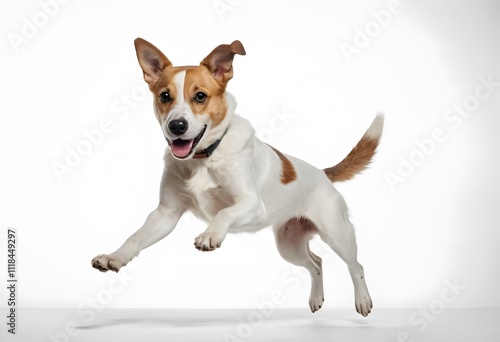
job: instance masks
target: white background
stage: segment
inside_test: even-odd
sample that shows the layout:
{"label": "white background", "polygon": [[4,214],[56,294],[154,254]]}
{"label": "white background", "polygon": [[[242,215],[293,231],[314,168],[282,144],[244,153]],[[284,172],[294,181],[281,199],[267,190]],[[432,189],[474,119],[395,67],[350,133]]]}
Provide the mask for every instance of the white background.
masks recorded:
{"label": "white background", "polygon": [[[0,247],[2,264],[6,263],[6,228],[16,228],[20,306],[83,308],[95,297],[108,307],[211,308],[252,307],[277,292],[282,294],[278,307],[307,307],[309,279],[278,256],[270,229],[254,235],[229,235],[219,251],[202,254],[191,244],[206,227],[188,214],[169,237],[148,249],[123,270],[128,277],[117,290],[113,274],[101,274],[89,266],[94,255],[112,252],[143,223],[148,213],[156,207],[165,141],[153,115],[150,95],[146,93],[133,45],[135,37],[143,37],[159,47],[175,65],[197,64],[217,45],[240,39],[248,54],[234,58],[234,78],[228,86],[239,102],[237,112],[251,121],[259,134],[279,149],[321,167],[332,166],[347,154],[379,111],[386,113],[386,126],[380,150],[371,168],[351,182],[336,185],[346,198],[357,233],[360,258],[376,308],[428,307],[452,281],[465,289],[447,307],[500,307],[498,292],[499,228],[498,138],[500,94],[498,85],[460,125],[445,119],[459,117],[449,111],[472,98],[481,78],[499,81],[499,7],[496,1],[401,1],[383,28],[375,20],[376,13],[388,8],[389,1],[75,1],[43,9],[44,0],[0,3],[2,28],[0,44]],[[313,247],[324,259],[326,308],[353,308],[353,290],[346,266],[316,240]],[[54,170],[54,163],[66,164],[69,152],[87,140],[83,132],[98,129],[103,119],[114,127],[91,151],[59,178]],[[441,130],[444,139],[424,155],[415,142],[431,138],[434,131]],[[367,32],[372,36],[356,53],[346,57],[341,48]],[[411,159],[418,164],[410,171],[401,164]],[[17,46],[11,37],[31,34]],[[388,178],[399,174],[401,182],[392,185]],[[276,122],[285,112],[294,118]],[[113,283],[113,298],[104,298]],[[1,305],[5,307],[7,294],[4,289]]]}

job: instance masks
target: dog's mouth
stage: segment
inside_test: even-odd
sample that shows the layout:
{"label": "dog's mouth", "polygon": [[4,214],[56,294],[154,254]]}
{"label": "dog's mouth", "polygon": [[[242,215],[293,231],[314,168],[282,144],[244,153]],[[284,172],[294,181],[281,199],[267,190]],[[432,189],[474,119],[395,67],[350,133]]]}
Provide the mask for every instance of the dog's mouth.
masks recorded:
{"label": "dog's mouth", "polygon": [[197,145],[203,136],[207,127],[206,124],[200,133],[200,134],[193,139],[188,140],[178,139],[172,140],[170,144],[171,151],[174,156],[180,159],[183,159],[189,156],[195,149]]}

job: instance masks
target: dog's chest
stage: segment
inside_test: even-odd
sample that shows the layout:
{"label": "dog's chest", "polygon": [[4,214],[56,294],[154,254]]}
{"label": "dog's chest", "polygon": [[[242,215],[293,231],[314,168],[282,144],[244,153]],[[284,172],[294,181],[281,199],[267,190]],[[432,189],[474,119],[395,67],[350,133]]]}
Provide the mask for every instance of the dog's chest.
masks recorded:
{"label": "dog's chest", "polygon": [[191,210],[195,215],[201,219],[208,221],[212,219],[219,211],[234,204],[233,197],[225,188],[219,174],[215,171],[205,167],[198,169],[192,173],[190,178],[186,179],[185,186],[186,195],[190,198]]}

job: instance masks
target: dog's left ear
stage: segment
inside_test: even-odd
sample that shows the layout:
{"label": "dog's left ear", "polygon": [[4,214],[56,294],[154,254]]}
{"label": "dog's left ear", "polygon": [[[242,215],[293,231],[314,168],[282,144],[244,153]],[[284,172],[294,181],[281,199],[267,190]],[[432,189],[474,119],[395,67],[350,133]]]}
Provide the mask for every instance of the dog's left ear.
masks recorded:
{"label": "dog's left ear", "polygon": [[172,65],[166,56],[157,48],[152,44],[145,40],[141,38],[137,38],[134,42],[135,47],[138,60],[141,67],[143,71],[144,76],[144,80],[149,84],[150,89],[152,89],[158,80],[160,76],[166,68]]}
{"label": "dog's left ear", "polygon": [[221,86],[225,87],[228,81],[233,77],[233,73],[232,62],[235,54],[244,55],[246,54],[244,47],[240,41],[236,40],[230,44],[226,44],[220,45],[213,50],[208,56],[204,58],[200,64],[206,66],[209,70],[214,78]]}

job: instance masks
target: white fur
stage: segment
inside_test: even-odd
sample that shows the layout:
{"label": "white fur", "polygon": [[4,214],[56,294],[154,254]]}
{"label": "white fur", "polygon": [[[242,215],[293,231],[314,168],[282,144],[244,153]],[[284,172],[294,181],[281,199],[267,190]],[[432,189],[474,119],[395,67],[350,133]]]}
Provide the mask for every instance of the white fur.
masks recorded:
{"label": "white fur", "polygon": [[181,71],[175,75],[173,80],[175,86],[178,91],[177,92],[177,99],[178,104],[182,104],[185,105],[184,92],[184,84],[186,73],[186,71]]}
{"label": "white fur", "polygon": [[200,134],[208,120],[208,115],[201,118],[193,113],[190,107],[184,98],[184,86],[186,71],[182,71],[174,76],[174,84],[177,90],[176,103],[163,123],[161,123],[162,129],[164,134],[167,139],[172,140],[179,137],[171,133],[168,128],[168,124],[173,120],[180,119],[185,119],[188,123],[188,130],[180,138],[187,140],[193,139]]}
{"label": "white fur", "polygon": [[380,138],[382,134],[384,122],[384,117],[382,113],[378,113],[378,114],[375,118],[370,126],[366,132],[366,136],[373,139],[380,139]]}
{"label": "white fur", "polygon": [[[227,127],[227,132],[211,158],[176,160],[167,148],[165,156],[165,167],[161,184],[160,204],[149,216],[143,226],[116,251],[109,255],[100,255],[93,259],[93,266],[103,271],[110,270],[117,271],[138,255],[140,251],[165,237],[173,230],[183,213],[189,210],[209,225],[206,230],[194,240],[198,249],[208,251],[220,247],[228,232],[255,232],[265,227],[274,226],[278,249],[283,257],[293,264],[304,267],[310,272],[312,284],[309,304],[313,312],[320,308],[324,302],[321,259],[309,250],[309,236],[301,235],[301,228],[292,219],[303,217],[308,219],[317,229],[319,235],[347,264],[354,284],[356,308],[364,317],[371,311],[372,303],[364,278],[363,269],[357,261],[357,250],[353,227],[348,218],[347,208],[343,199],[322,171],[301,160],[288,156],[296,172],[296,179],[286,184],[281,183],[282,163],[277,153],[255,136],[253,128],[247,120],[233,113],[236,106],[233,96],[225,93],[229,109],[225,119],[214,129],[207,130],[203,141],[206,146],[221,136]],[[370,136],[380,136],[383,120],[379,115],[366,133]],[[297,229],[298,235],[292,238],[283,238],[279,233],[289,229]],[[192,116],[192,120],[206,120]],[[172,114],[180,115],[181,111]]]}

